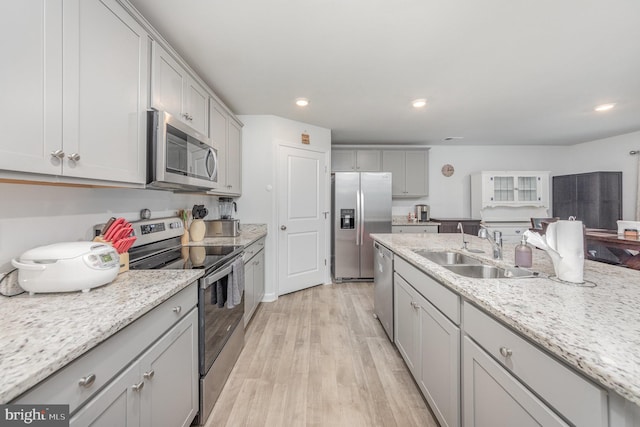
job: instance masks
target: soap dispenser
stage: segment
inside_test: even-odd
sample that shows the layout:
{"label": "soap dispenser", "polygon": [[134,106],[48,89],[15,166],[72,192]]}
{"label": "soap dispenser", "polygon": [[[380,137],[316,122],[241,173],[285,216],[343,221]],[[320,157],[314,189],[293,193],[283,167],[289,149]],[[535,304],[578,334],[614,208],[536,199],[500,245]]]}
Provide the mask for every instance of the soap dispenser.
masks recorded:
{"label": "soap dispenser", "polygon": [[515,248],[515,265],[519,267],[530,268],[532,265],[532,249],[527,245],[526,241],[526,237],[524,234],[521,241]]}

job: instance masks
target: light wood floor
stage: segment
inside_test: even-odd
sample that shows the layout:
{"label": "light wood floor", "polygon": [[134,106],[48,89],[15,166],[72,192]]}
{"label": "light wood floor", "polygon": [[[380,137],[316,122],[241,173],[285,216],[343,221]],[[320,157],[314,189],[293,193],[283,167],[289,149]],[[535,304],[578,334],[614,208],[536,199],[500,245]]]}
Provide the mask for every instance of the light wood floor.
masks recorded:
{"label": "light wood floor", "polygon": [[246,331],[245,346],[206,425],[208,427],[233,426],[438,426],[397,351],[387,338],[378,320],[373,317],[373,283],[346,283],[319,286],[280,297],[276,302],[261,304]]}

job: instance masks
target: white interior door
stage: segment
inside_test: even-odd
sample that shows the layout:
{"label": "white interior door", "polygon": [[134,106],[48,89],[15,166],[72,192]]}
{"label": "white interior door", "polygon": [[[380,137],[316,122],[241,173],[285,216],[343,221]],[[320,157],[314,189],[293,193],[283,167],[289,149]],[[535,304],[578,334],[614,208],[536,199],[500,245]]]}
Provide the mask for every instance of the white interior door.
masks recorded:
{"label": "white interior door", "polygon": [[278,161],[278,217],[279,221],[278,258],[278,294],[280,295],[296,291],[323,283],[325,272],[325,218],[323,213],[325,201],[326,174],[324,153],[289,147],[280,146]]}

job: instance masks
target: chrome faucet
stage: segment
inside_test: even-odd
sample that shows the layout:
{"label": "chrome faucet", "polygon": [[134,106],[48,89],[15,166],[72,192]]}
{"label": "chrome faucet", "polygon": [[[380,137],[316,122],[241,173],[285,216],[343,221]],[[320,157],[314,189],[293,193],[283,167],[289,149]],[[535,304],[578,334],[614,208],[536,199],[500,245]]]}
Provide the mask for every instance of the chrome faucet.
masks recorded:
{"label": "chrome faucet", "polygon": [[493,233],[493,239],[490,235],[488,231],[489,231],[485,226],[481,224],[481,228],[478,232],[478,237],[489,240],[492,246],[493,258],[501,260],[503,258],[502,249],[502,235],[501,231],[495,230]]}
{"label": "chrome faucet", "polygon": [[469,242],[465,240],[465,236],[463,226],[461,222],[458,222],[457,227],[457,229],[461,232],[462,240],[462,245],[461,249],[466,250],[469,248],[467,246]]}

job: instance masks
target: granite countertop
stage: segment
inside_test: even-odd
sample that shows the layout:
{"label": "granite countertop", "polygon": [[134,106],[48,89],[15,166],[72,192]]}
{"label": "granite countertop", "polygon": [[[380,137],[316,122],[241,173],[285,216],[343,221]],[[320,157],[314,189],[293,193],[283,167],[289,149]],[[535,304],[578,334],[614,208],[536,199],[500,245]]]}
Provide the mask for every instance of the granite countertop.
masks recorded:
{"label": "granite countertop", "polygon": [[207,237],[203,240],[198,242],[190,242],[188,246],[226,245],[240,245],[247,246],[261,238],[267,235],[267,224],[244,224],[240,223],[240,232],[238,236],[234,237]]}
{"label": "granite countertop", "polygon": [[[537,278],[499,279],[476,279],[460,276],[414,253],[411,249],[448,250],[461,251],[461,237],[456,234],[374,234],[372,237],[418,268],[426,272],[463,297],[472,302],[532,340],[574,368],[604,387],[613,390],[631,402],[640,406],[640,271],[586,260],[584,268],[585,286],[557,282],[551,278],[554,274],[552,263],[545,251],[533,249],[533,270],[543,273]],[[471,243],[470,247],[484,250],[484,254],[467,253],[496,265],[513,265],[515,244],[504,243],[504,262],[491,259],[491,244],[474,236],[466,236]]]}
{"label": "granite countertop", "polygon": [[[111,284],[96,288],[86,293],[80,292],[29,295],[25,293],[14,297],[0,297],[0,379],[0,404],[10,401],[99,344],[177,293],[203,275],[204,269],[189,270],[143,270],[129,271],[119,275]],[[200,242],[191,242],[190,245],[249,245],[267,234],[267,224],[241,224],[241,234],[236,237],[207,238]]]}
{"label": "granite countertop", "polygon": [[6,403],[24,392],[99,344],[177,293],[202,276],[204,270],[139,270],[122,273],[112,283],[84,292],[57,293],[29,295],[25,293],[14,297],[0,297],[0,377],[0,403]]}

